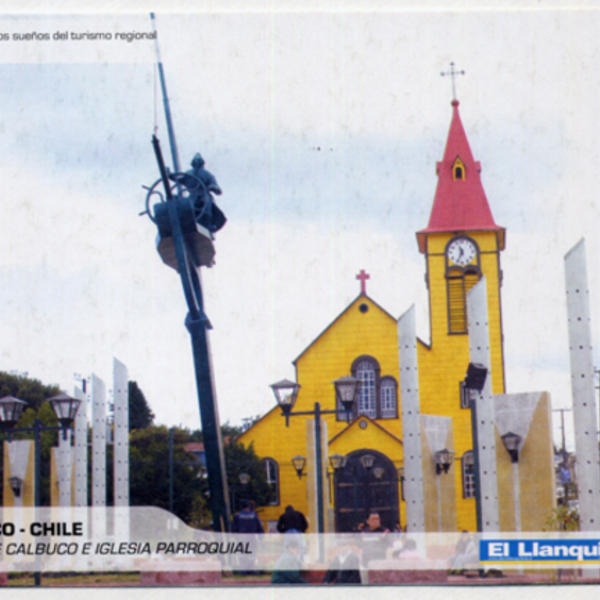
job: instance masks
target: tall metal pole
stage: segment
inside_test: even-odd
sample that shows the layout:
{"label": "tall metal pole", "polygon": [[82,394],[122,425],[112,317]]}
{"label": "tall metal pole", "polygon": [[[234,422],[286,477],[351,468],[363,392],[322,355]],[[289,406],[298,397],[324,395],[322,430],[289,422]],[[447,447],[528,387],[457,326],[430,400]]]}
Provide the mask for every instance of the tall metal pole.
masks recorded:
{"label": "tall metal pole", "polygon": [[169,430],[168,444],[169,450],[169,510],[173,515],[174,495],[174,484],[173,461],[173,426]]}
{"label": "tall metal pole", "polygon": [[[314,406],[315,440],[316,481],[317,503],[317,525],[319,534],[324,534],[324,517],[323,494],[322,452],[321,441],[321,418],[320,403],[316,401]],[[324,552],[323,537],[319,535],[319,560],[324,559]]]}
{"label": "tall metal pole", "polygon": [[[476,400],[472,391],[468,389],[469,399],[469,405],[471,412],[471,420],[473,447],[475,496],[476,506],[476,512],[477,530],[480,534],[483,530],[482,505],[480,475],[478,432],[477,425],[477,407]],[[484,569],[479,569],[479,576],[483,577],[484,573]]]}
{"label": "tall metal pole", "polygon": [[[222,442],[216,397],[213,381],[209,342],[206,330],[210,325],[204,311],[200,274],[194,266],[189,264],[188,250],[184,241],[181,224],[177,210],[176,202],[169,201],[166,206],[179,269],[189,309],[185,324],[191,336],[202,430],[204,439],[207,471],[208,475],[213,526],[216,531],[230,531],[230,499],[228,493]],[[166,88],[166,83],[156,35],[155,45],[173,164],[176,173],[180,170],[178,154]],[[153,141],[168,201],[172,199],[166,168],[163,161],[158,140],[154,136]],[[150,14],[155,33],[156,31],[154,13]],[[180,187],[178,182],[177,188],[180,197]]]}
{"label": "tall metal pole", "polygon": [[437,498],[438,520],[438,532],[441,533],[443,529],[442,526],[442,509],[441,486],[441,473],[436,473],[437,494]]}
{"label": "tall metal pole", "polygon": [[158,37],[154,13],[150,13],[151,22],[155,36],[155,48],[157,59],[157,63],[163,99],[166,120],[173,166],[176,173],[180,171],[178,151],[176,143],[174,128],[172,122],[170,107],[167,93],[166,82],[158,41]]}
{"label": "tall metal pole", "polygon": [[[34,422],[34,506],[37,507],[41,506],[41,435],[42,425],[40,420],[36,418]],[[35,586],[41,586],[41,573],[37,570],[34,574],[34,580]]]}
{"label": "tall metal pole", "polygon": [[475,493],[476,507],[477,531],[482,533],[482,518],[481,495],[481,490],[479,472],[479,464],[477,418],[477,410],[476,401],[473,397],[473,393],[470,389],[468,392],[470,397],[469,406],[471,410],[471,420],[473,444],[474,470]]}

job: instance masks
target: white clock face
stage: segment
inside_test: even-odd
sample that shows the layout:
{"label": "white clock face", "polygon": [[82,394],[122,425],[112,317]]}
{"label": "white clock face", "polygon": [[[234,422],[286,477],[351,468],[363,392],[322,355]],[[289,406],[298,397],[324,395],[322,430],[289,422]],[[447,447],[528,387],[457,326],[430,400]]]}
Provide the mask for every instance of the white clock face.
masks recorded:
{"label": "white clock face", "polygon": [[464,238],[460,238],[451,243],[448,249],[448,258],[454,263],[460,266],[464,266],[470,263],[475,258],[476,252],[475,244],[469,240]]}

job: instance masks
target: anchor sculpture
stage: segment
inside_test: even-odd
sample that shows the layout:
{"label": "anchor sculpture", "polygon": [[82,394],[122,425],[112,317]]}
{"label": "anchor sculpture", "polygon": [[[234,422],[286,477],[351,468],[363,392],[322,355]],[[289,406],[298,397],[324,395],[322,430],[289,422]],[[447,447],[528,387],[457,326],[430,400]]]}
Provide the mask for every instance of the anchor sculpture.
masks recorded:
{"label": "anchor sculpture", "polygon": [[[230,531],[231,519],[223,446],[208,335],[212,327],[204,309],[200,267],[214,265],[215,249],[213,243],[213,234],[224,226],[226,218],[214,202],[212,194],[220,195],[221,191],[214,176],[204,168],[204,161],[198,153],[191,162],[192,169],[186,172],[180,172],[175,135],[170,113],[165,79],[157,41],[155,37],[158,68],[162,90],[174,173],[169,173],[164,161],[158,138],[153,134],[152,142],[161,177],[151,187],[146,187],[146,210],[139,214],[147,214],[158,229],[156,243],[158,251],[164,263],[179,273],[188,309],[185,321],[191,339],[202,430],[204,440],[213,529],[217,531]],[[151,13],[152,24],[155,30],[154,17]]]}

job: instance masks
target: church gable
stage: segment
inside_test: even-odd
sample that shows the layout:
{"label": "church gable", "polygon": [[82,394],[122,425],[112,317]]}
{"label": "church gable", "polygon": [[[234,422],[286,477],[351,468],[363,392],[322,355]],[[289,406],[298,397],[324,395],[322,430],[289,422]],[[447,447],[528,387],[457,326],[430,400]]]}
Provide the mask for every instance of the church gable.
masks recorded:
{"label": "church gable", "polygon": [[[336,401],[333,382],[342,377],[351,375],[364,381],[356,409],[372,418],[396,419],[398,415],[398,377],[399,373],[396,320],[366,295],[362,294],[349,306],[295,361],[298,382],[301,386],[296,406],[306,410],[318,401],[323,409],[334,410]],[[343,416],[333,417],[336,431],[346,423]]]}
{"label": "church gable", "polygon": [[332,341],[337,344],[340,338],[351,338],[366,331],[374,325],[378,328],[383,327],[387,324],[395,325],[396,321],[389,313],[369,297],[362,293],[312,341],[292,363],[298,367],[302,360],[313,351],[319,351],[321,346],[330,345]]}
{"label": "church gable", "polygon": [[343,430],[329,440],[329,455],[336,454],[346,455],[358,448],[371,449],[376,450],[395,460],[400,460],[403,455],[403,444],[400,438],[389,431],[382,425],[366,416],[360,416],[353,421]]}

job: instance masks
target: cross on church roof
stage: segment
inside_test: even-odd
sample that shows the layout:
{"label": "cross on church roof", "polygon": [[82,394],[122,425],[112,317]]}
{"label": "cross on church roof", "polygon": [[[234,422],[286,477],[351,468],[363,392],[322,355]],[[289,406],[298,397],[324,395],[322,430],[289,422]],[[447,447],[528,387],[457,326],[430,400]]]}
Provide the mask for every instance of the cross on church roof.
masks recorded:
{"label": "cross on church roof", "polygon": [[453,100],[456,100],[456,95],[455,80],[456,76],[465,74],[465,70],[457,71],[454,68],[454,62],[450,62],[450,71],[441,73],[441,76],[451,76],[452,82]]}
{"label": "cross on church roof", "polygon": [[370,279],[370,275],[366,273],[363,268],[360,272],[360,273],[356,275],[356,279],[361,281],[361,294],[365,294],[366,296],[366,280]]}

